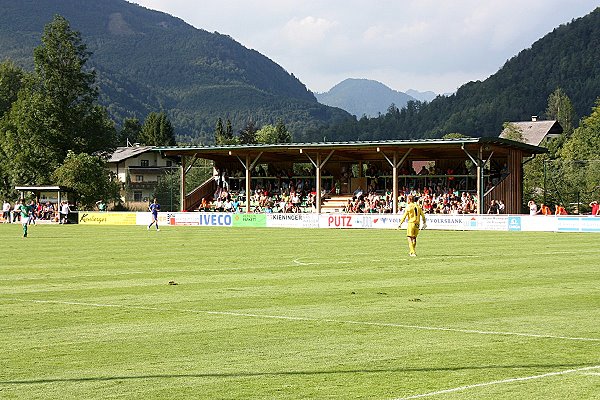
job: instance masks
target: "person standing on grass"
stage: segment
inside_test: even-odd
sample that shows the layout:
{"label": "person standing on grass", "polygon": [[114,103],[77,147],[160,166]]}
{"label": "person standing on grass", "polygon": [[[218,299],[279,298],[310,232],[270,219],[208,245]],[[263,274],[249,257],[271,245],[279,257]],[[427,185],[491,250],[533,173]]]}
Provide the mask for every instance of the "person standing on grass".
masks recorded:
{"label": "person standing on grass", "polygon": [[30,213],[30,208],[26,205],[24,203],[22,199],[21,199],[18,204],[18,212],[20,213],[22,228],[23,226],[23,238],[27,238],[28,234],[29,217]]}
{"label": "person standing on grass", "polygon": [[5,200],[3,203],[3,209],[2,207],[3,217],[3,223],[10,223],[11,221],[10,215],[11,213],[11,204],[7,201]]}
{"label": "person standing on grass", "polygon": [[419,233],[420,221],[422,220],[421,230],[426,228],[426,219],[422,209],[419,204],[415,202],[413,194],[407,197],[407,205],[398,227],[399,229],[406,219],[408,223],[407,230],[407,237],[409,249],[409,256],[414,257],[416,256],[416,251],[417,237]]}
{"label": "person standing on grass", "polygon": [[68,222],[68,216],[71,211],[70,208],[68,201],[63,201],[62,203],[61,201],[60,214],[60,219],[59,223],[62,224],[67,224]]}
{"label": "person standing on grass", "polygon": [[160,210],[160,206],[158,203],[156,198],[155,197],[153,201],[149,206],[149,211],[151,212],[152,220],[150,224],[148,225],[147,229],[149,230],[152,225],[155,224],[157,232],[158,230],[159,232],[158,219],[158,213]]}

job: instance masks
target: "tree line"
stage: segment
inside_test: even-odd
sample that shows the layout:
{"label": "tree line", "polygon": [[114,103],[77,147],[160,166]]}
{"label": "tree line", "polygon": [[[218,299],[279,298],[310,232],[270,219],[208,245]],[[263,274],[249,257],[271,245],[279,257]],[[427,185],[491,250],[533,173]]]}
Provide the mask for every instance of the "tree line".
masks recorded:
{"label": "tree line", "polygon": [[[34,49],[34,71],[26,72],[9,59],[0,63],[0,195],[15,197],[14,187],[18,185],[61,185],[73,190],[79,203],[85,207],[93,206],[98,199],[119,200],[119,186],[110,175],[106,161],[116,147],[136,144],[156,146],[172,146],[176,144],[174,128],[164,111],[150,112],[142,123],[137,118],[125,118],[119,129],[111,118],[106,108],[100,105],[95,71],[87,66],[90,55],[80,33],[72,30],[68,21],[58,14],[44,29],[39,46]],[[273,143],[291,141],[291,134],[280,119],[276,125],[266,125],[258,130],[252,120],[234,136],[230,120],[225,127],[219,117],[214,141],[219,144]]]}

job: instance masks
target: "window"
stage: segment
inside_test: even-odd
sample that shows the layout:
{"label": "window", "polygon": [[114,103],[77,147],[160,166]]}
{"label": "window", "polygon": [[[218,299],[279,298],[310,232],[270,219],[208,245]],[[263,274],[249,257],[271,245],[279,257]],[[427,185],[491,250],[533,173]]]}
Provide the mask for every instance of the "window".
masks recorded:
{"label": "window", "polygon": [[172,167],[172,162],[171,160],[167,160],[166,162],[166,166],[168,167]]}
{"label": "window", "polygon": [[144,179],[143,175],[136,175],[136,182],[142,182],[144,181],[143,177]]}
{"label": "window", "polygon": [[149,167],[149,160],[141,160],[141,167]]}
{"label": "window", "polygon": [[142,200],[142,192],[140,191],[134,191],[133,193],[134,201],[137,202],[141,202]]}

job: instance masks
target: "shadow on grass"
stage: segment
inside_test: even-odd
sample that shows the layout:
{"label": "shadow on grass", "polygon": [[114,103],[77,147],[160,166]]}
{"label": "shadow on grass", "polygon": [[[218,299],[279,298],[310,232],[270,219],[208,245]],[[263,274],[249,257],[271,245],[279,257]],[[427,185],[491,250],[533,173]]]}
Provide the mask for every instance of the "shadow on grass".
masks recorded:
{"label": "shadow on grass", "polygon": [[472,370],[499,369],[514,369],[547,368],[557,369],[568,368],[568,369],[589,367],[591,365],[579,364],[566,364],[543,364],[521,365],[501,365],[469,366],[441,368],[406,368],[372,369],[338,370],[324,371],[295,371],[273,372],[250,372],[228,373],[201,373],[179,374],[164,374],[96,377],[68,378],[51,378],[24,380],[16,380],[0,381],[0,385],[27,385],[53,383],[70,383],[111,381],[128,380],[161,379],[196,378],[237,378],[271,376],[302,376],[336,374],[356,374],[418,372],[446,372]]}

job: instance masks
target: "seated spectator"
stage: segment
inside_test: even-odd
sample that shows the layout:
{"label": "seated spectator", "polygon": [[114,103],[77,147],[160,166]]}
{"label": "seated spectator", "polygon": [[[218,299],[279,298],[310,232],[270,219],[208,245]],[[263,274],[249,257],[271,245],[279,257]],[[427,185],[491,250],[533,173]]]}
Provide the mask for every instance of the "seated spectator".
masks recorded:
{"label": "seated spectator", "polygon": [[552,211],[550,208],[550,207],[543,203],[541,203],[540,210],[540,214],[548,216],[548,215],[552,215]]}
{"label": "seated spectator", "polygon": [[555,215],[568,215],[568,213],[562,204],[557,204],[555,210]]}

